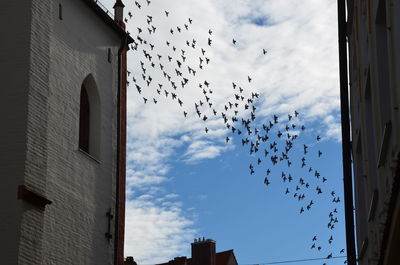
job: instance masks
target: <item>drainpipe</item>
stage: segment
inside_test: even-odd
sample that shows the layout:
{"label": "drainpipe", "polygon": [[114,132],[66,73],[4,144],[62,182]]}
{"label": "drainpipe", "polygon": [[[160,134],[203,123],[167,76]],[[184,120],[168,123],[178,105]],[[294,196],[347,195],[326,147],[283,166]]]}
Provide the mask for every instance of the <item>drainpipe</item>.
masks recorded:
{"label": "drainpipe", "polygon": [[124,262],[124,237],[125,215],[125,171],[126,163],[125,159],[126,147],[126,68],[126,55],[128,44],[127,36],[125,35],[121,40],[121,45],[118,51],[118,73],[117,104],[117,137],[116,172],[116,190],[115,221],[114,258],[114,265],[122,265]]}
{"label": "drainpipe", "polygon": [[346,238],[347,262],[350,265],[356,265],[356,253],[355,246],[353,204],[352,170],[351,159],[350,123],[349,105],[348,84],[347,55],[347,44],[346,40],[347,34],[346,11],[346,0],[337,0],[338,10],[338,29],[339,51],[340,90],[341,114],[342,142],[342,157],[343,165],[344,187],[344,197],[345,219]]}
{"label": "drainpipe", "polygon": [[[114,265],[124,265],[124,244],[125,222],[125,206],[126,162],[126,101],[127,79],[126,73],[127,61],[128,37],[125,33],[121,38],[121,44],[118,53],[118,76],[117,80],[118,84],[117,93],[117,137],[116,172],[115,222],[114,255]],[[116,23],[125,31],[125,25],[123,21],[124,5],[121,0],[116,0],[114,6],[114,18]]]}

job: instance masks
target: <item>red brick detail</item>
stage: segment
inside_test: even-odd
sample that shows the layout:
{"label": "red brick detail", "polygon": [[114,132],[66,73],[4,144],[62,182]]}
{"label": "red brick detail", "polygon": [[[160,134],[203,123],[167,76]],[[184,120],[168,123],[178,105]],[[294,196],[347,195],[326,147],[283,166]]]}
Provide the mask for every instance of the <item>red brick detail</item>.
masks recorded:
{"label": "red brick detail", "polygon": [[39,208],[44,210],[44,209],[47,204],[53,203],[44,196],[28,188],[24,185],[20,185],[19,184],[18,189],[17,199],[22,200],[31,204]]}

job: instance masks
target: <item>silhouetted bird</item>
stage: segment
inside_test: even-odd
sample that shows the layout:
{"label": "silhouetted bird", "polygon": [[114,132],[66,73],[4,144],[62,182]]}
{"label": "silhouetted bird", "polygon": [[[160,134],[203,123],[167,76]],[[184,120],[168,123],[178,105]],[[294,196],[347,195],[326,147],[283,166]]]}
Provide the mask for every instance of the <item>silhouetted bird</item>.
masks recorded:
{"label": "silhouetted bird", "polygon": [[264,179],[264,184],[268,186],[270,183],[267,177]]}

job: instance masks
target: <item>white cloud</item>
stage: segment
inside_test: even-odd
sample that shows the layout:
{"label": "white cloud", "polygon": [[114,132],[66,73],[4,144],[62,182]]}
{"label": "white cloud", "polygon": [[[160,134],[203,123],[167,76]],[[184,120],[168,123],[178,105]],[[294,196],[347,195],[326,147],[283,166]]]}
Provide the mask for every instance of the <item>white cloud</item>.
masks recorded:
{"label": "white cloud", "polygon": [[126,226],[129,230],[126,234],[125,253],[134,257],[138,261],[143,264],[152,264],[165,262],[179,253],[187,252],[189,244],[192,239],[195,231],[191,228],[194,222],[183,216],[180,205],[168,204],[157,205],[149,198],[140,197],[127,202],[126,209]]}
{"label": "white cloud", "polygon": [[200,194],[202,195],[199,195],[198,199],[201,200],[207,200],[208,199],[208,195],[204,194]]}
{"label": "white cloud", "polygon": [[216,145],[216,143],[210,141],[206,141],[202,140],[203,141],[195,141],[191,143],[187,149],[186,153],[184,155],[184,161],[188,163],[191,163],[198,162],[205,159],[212,159],[219,156],[222,152],[228,149],[231,145]]}

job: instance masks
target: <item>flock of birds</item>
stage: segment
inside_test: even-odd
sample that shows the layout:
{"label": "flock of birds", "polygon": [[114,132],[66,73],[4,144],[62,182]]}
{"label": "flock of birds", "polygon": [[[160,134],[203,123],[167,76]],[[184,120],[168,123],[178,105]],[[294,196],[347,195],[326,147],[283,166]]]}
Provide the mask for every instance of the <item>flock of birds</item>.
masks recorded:
{"label": "flock of birds", "polygon": [[[128,86],[134,87],[141,96],[145,104],[156,104],[161,100],[171,100],[182,109],[182,114],[186,119],[191,115],[197,116],[204,124],[204,133],[208,133],[212,130],[207,125],[206,121],[220,119],[228,131],[224,141],[228,144],[235,139],[240,139],[242,147],[247,149],[254,161],[248,165],[250,175],[256,174],[261,166],[266,164],[267,168],[261,171],[264,185],[269,186],[278,181],[284,185],[283,194],[296,200],[301,204],[298,210],[299,214],[310,211],[322,194],[329,194],[333,205],[327,216],[327,227],[332,233],[325,242],[315,235],[310,239],[310,249],[320,251],[334,242],[333,231],[339,221],[336,205],[342,201],[335,191],[329,191],[326,184],[329,180],[309,164],[310,156],[320,158],[324,156],[322,151],[314,148],[316,143],[307,144],[299,142],[303,133],[306,129],[305,125],[299,123],[301,114],[297,111],[284,115],[275,115],[261,123],[256,118],[257,104],[260,94],[250,88],[252,84],[252,78],[249,74],[243,83],[231,82],[232,93],[223,106],[215,104],[213,100],[214,91],[209,80],[204,80],[196,82],[199,72],[205,70],[211,61],[209,50],[213,44],[213,29],[208,30],[206,39],[198,40],[192,37],[179,43],[175,41],[177,35],[189,34],[194,20],[189,18],[184,23],[170,27],[167,38],[160,41],[153,38],[159,31],[155,15],[145,15],[145,26],[135,27],[135,32],[129,33],[135,40],[130,46],[130,51],[135,53],[135,71],[127,70]],[[184,102],[180,94],[190,87],[200,89],[202,96],[190,107],[189,103]],[[146,10],[146,6],[150,5],[152,1],[146,0],[144,2],[134,1],[135,10],[127,11],[126,24],[133,20],[133,24],[137,25],[134,13]],[[297,177],[289,171],[293,168],[300,168],[306,173],[301,177]],[[330,259],[338,255],[343,254],[345,250],[341,248],[340,253],[329,253],[325,258]],[[160,16],[167,20],[172,14],[168,11],[164,11]],[[270,52],[262,48],[259,54],[265,56]],[[232,37],[231,45],[238,45],[238,41]],[[322,138],[316,135],[315,142],[319,142]],[[193,60],[194,55],[199,59]]]}

